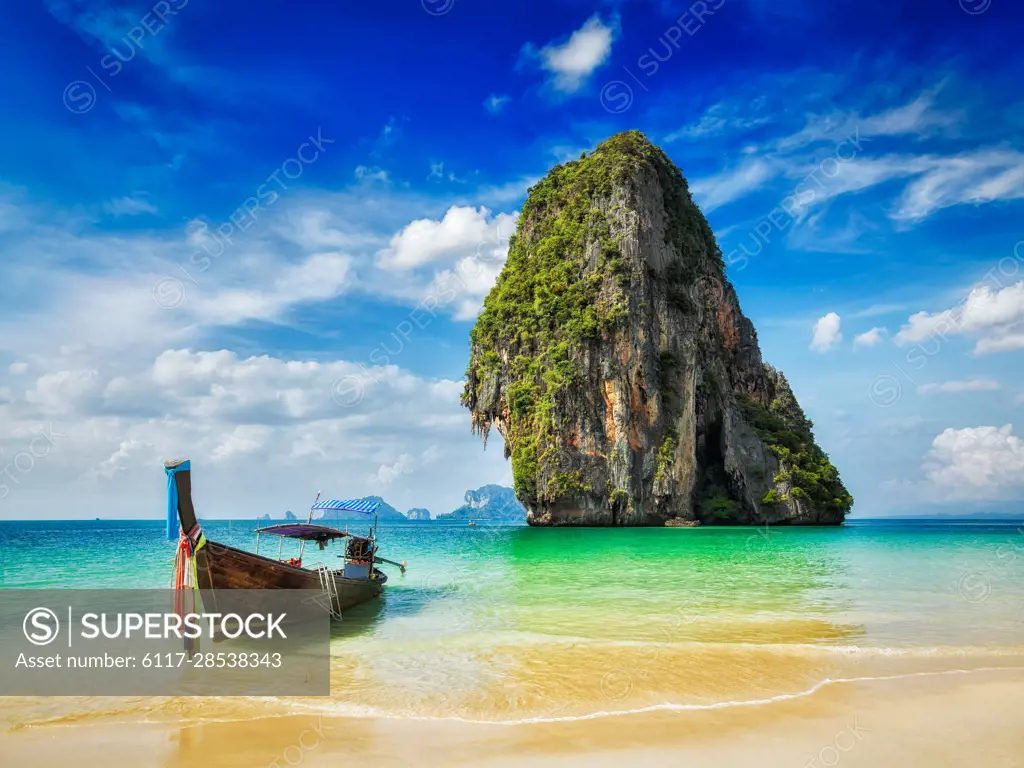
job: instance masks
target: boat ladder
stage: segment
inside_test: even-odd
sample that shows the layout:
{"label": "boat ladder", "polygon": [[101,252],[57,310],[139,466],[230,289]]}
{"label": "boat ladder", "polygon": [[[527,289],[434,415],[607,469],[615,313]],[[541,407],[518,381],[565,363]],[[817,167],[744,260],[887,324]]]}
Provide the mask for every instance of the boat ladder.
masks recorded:
{"label": "boat ladder", "polygon": [[322,592],[327,601],[327,609],[333,619],[341,620],[342,618],[336,584],[332,572],[325,563],[319,562],[315,566],[320,581]]}

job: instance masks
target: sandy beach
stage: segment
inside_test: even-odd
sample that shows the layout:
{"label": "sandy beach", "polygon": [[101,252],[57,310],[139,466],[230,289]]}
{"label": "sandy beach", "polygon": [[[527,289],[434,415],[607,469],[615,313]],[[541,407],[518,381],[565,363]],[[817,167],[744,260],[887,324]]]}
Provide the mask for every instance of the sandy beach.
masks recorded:
{"label": "sandy beach", "polygon": [[0,737],[0,749],[8,766],[75,766],[79,768],[181,768],[207,764],[231,768],[304,765],[315,768],[360,762],[381,766],[530,765],[553,766],[642,764],[646,765],[785,766],[804,768],[811,766],[987,766],[1024,766],[1024,668],[916,675],[826,684],[809,694],[763,704],[684,711],[661,711],[561,721],[500,725],[429,719],[336,718],[304,715],[179,726],[130,723],[51,726],[16,729]]}

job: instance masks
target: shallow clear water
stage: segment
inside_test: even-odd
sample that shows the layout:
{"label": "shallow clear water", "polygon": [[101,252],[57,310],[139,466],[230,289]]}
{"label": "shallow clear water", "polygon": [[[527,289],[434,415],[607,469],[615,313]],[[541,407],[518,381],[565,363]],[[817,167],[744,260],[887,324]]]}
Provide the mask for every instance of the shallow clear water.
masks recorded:
{"label": "shallow clear water", "polygon": [[[536,529],[519,526],[431,522],[380,526],[381,554],[409,564],[405,577],[392,572],[384,599],[348,611],[334,630],[330,700],[122,699],[0,701],[0,724],[62,722],[90,718],[183,720],[238,717],[299,707],[349,714],[368,713],[506,721],[577,716],[650,707],[703,707],[801,694],[829,680],[1024,665],[1024,526],[1018,523],[863,522],[836,528]],[[169,583],[174,544],[164,540],[160,522],[0,523],[0,562],[4,587],[161,587]],[[248,548],[254,547],[253,522],[212,521],[204,524],[209,538]]]}

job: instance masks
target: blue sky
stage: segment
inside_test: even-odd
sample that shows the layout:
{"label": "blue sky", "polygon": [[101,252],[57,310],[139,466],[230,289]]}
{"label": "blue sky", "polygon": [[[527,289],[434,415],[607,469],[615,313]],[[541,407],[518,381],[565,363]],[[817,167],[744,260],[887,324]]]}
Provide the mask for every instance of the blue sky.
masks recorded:
{"label": "blue sky", "polygon": [[0,518],[159,515],[163,456],[191,455],[202,513],[225,517],[302,508],[318,489],[333,496],[379,493],[400,508],[453,509],[466,489],[512,479],[496,443],[483,450],[458,402],[471,322],[498,271],[526,189],[549,169],[621,130],[640,128],[680,165],[719,239],[745,313],[756,323],[765,359],[785,372],[852,492],[857,516],[1016,509],[1024,493],[1021,358],[1024,353],[1024,56],[1017,36],[1024,10],[1006,0],[865,1],[751,0],[495,3],[435,0],[351,4],[172,0],[153,4],[48,0],[11,9],[0,33],[3,60],[0,220],[4,278],[0,283]]}

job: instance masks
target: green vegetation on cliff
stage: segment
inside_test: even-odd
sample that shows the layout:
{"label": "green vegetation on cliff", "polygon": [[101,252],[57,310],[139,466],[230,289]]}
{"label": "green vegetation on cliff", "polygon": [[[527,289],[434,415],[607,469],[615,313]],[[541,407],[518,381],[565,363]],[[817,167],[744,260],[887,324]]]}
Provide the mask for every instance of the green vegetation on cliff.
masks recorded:
{"label": "green vegetation on cliff", "polygon": [[[645,168],[656,171],[669,210],[676,211],[669,234],[681,245],[689,236],[683,223],[683,206],[688,203],[685,180],[669,159],[637,130],[610,137],[589,155],[557,167],[529,191],[515,236],[510,240],[507,264],[487,299],[471,335],[474,352],[469,365],[463,403],[473,408],[485,380],[502,369],[502,359],[495,350],[509,350],[506,399],[511,417],[508,438],[516,489],[525,498],[544,497],[546,489],[536,487],[539,464],[553,457],[543,452],[554,427],[555,399],[573,386],[578,377],[572,353],[574,347],[599,339],[603,333],[611,332],[629,313],[623,290],[630,285],[629,266],[609,225],[609,218],[627,214],[629,202],[616,195],[616,190],[629,190],[629,181]],[[550,482],[552,497],[576,487],[573,476],[562,476],[556,468]],[[594,258],[600,268],[586,269]],[[487,424],[494,414],[482,418]]]}
{"label": "green vegetation on cliff", "polygon": [[[775,482],[791,480],[791,496],[808,498],[824,510],[848,513],[854,500],[839,478],[838,471],[814,440],[811,421],[807,420],[788,390],[767,408],[745,396],[739,397],[739,404],[745,416],[771,450],[787,468],[774,477]],[[773,489],[762,499],[763,503],[778,503],[785,500]]]}
{"label": "green vegetation on cliff", "polygon": [[[619,135],[600,145],[593,153],[554,168],[543,180],[530,189],[515,236],[510,241],[506,266],[488,297],[472,333],[473,342],[488,351],[502,342],[528,346],[539,341],[544,346],[557,338],[575,342],[598,337],[603,326],[611,325],[609,315],[618,314],[615,302],[597,302],[607,275],[628,277],[628,267],[619,250],[619,242],[611,235],[606,211],[594,206],[598,201],[610,208],[614,188],[624,186],[642,163],[648,163],[655,150],[638,131]],[[603,268],[584,276],[582,271],[594,248]]]}
{"label": "green vegetation on cliff", "polygon": [[655,483],[661,482],[668,474],[675,454],[676,446],[676,438],[674,434],[669,434],[659,449],[657,456],[657,463],[655,475]]}

